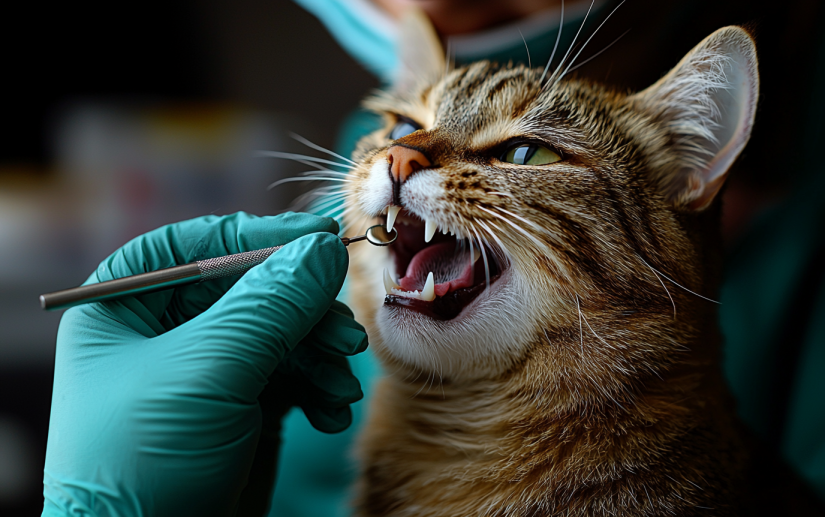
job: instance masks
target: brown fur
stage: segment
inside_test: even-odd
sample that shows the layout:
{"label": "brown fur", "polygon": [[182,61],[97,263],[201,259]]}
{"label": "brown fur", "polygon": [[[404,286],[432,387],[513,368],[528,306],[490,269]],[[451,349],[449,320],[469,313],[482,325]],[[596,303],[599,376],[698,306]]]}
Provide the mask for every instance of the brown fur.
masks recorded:
{"label": "brown fur", "polygon": [[[399,317],[397,307],[378,312],[376,249],[352,250],[351,276],[361,295],[354,301],[357,316],[369,329],[372,346],[390,373],[376,388],[360,452],[363,469],[356,503],[359,516],[736,515],[740,504],[743,456],[720,366],[715,305],[693,293],[714,298],[719,277],[718,203],[697,211],[694,200],[710,201],[697,193],[692,176],[680,177],[687,152],[661,110],[653,109],[644,94],[629,95],[587,82],[564,80],[542,89],[539,70],[481,62],[449,73],[435,83],[379,95],[367,105],[387,116],[387,128],[364,139],[353,157],[360,165],[350,176],[349,205],[352,222],[375,218],[363,201],[374,186],[367,181],[372,166],[386,155],[388,130],[399,115],[418,121],[425,128],[395,142],[424,150],[433,161],[440,186],[439,195],[425,199],[406,198],[408,210],[425,210],[441,224],[466,236],[478,235],[508,263],[519,291],[511,306],[518,314],[482,313],[504,329],[513,324],[512,338],[488,343],[481,337],[467,338],[479,352],[438,368],[414,360],[387,343],[376,318]],[[549,143],[564,156],[561,162],[531,168],[500,162],[492,150],[512,137],[528,137]],[[447,323],[411,319],[409,332],[415,337],[419,323],[434,348],[450,346],[458,331]]]}

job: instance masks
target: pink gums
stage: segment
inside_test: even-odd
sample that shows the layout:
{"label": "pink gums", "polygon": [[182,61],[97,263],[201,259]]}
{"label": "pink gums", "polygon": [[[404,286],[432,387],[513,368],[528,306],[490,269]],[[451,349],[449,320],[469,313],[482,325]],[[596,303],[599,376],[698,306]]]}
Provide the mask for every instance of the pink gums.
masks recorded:
{"label": "pink gums", "polygon": [[[408,266],[404,277],[399,280],[402,289],[407,291],[422,290],[423,284],[420,279],[425,278],[430,269],[425,269],[428,263],[432,263],[438,255],[448,255],[455,249],[455,245],[452,241],[430,246],[418,252],[412,259]],[[451,291],[472,286],[474,278],[474,266],[468,262],[460,277],[434,286],[436,296],[443,296]]]}

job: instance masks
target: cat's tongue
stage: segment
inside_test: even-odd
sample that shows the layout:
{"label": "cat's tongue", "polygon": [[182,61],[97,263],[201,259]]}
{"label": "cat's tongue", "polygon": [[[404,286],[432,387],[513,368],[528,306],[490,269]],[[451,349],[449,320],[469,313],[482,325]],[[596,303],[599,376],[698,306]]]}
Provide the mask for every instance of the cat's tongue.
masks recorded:
{"label": "cat's tongue", "polygon": [[475,268],[471,260],[471,255],[466,251],[457,251],[455,242],[445,242],[427,247],[415,254],[408,266],[404,277],[399,280],[402,289],[406,291],[422,290],[429,272],[433,272],[435,283],[435,295],[440,297],[455,290],[472,286],[475,276],[474,272]]}

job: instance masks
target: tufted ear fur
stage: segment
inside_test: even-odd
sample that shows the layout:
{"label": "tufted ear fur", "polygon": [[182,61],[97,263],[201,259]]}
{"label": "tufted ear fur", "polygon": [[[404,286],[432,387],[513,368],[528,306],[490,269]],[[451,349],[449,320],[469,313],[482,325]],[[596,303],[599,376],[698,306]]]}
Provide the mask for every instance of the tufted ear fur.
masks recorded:
{"label": "tufted ear fur", "polygon": [[433,82],[440,78],[445,69],[445,59],[440,40],[432,24],[423,11],[417,7],[411,6],[402,17],[399,27],[399,67],[392,85],[396,91],[410,91],[420,84]]}
{"label": "tufted ear fur", "polygon": [[748,141],[753,124],[758,95],[759,81],[755,45],[749,34],[743,28],[732,26],[717,30],[689,52],[673,70],[649,88],[632,96],[631,100],[665,127],[668,133],[668,145],[676,153],[654,153],[653,165],[659,176],[658,180],[664,194],[677,206],[699,211],[709,205],[723,184],[729,169]]}

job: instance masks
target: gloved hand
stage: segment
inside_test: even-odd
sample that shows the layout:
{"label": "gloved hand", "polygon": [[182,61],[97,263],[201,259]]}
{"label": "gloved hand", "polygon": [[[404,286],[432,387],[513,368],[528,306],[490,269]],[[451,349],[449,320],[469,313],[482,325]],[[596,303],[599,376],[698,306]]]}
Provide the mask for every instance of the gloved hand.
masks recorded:
{"label": "gloved hand", "polygon": [[265,511],[274,478],[280,418],[292,404],[300,405],[314,427],[327,432],[342,431],[352,421],[348,405],[362,397],[359,382],[352,376],[345,357],[366,349],[366,335],[345,305],[333,301],[343,283],[349,260],[334,220],[300,213],[260,218],[240,213],[225,217],[210,216],[166,226],[134,239],[103,262],[86,283],[102,281],[217,256],[290,243],[243,276],[206,282],[141,296],[71,308],[62,317],[57,339],[54,388],[44,478],[44,515],[159,516],[258,514]]}

